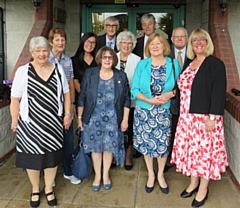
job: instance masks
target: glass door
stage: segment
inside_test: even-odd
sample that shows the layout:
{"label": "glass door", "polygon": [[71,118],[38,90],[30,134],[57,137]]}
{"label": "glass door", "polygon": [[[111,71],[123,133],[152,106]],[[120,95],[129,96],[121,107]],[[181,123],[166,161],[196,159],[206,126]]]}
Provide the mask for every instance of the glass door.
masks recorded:
{"label": "glass door", "polygon": [[87,7],[86,4],[82,4],[81,7],[82,18],[81,21],[81,33],[92,31],[98,35],[105,34],[103,22],[109,16],[114,16],[118,18],[120,25],[119,33],[124,30],[128,30],[134,33],[139,38],[143,33],[141,26],[141,19],[142,15],[146,13],[150,13],[154,15],[157,23],[156,26],[156,32],[162,33],[170,41],[171,34],[173,29],[180,26],[184,26],[184,16],[185,6],[183,5],[176,9],[173,5],[149,4],[139,4],[138,7],[126,7],[128,6],[123,4],[121,5],[102,5],[93,4],[91,8]]}

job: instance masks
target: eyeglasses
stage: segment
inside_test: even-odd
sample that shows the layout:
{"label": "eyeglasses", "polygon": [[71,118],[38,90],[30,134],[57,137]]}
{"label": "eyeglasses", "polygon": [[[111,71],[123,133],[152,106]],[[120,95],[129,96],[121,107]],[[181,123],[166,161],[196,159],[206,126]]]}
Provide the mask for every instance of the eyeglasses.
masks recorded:
{"label": "eyeglasses", "polygon": [[178,38],[176,39],[182,38],[180,39],[187,37],[186,35],[176,35],[174,36],[172,37],[174,38]]}
{"label": "eyeglasses", "polygon": [[204,43],[208,40],[205,38],[198,38],[200,39],[196,38],[193,38],[192,41],[192,43],[196,43],[199,42]]}
{"label": "eyeglasses", "polygon": [[124,45],[129,45],[130,46],[134,44],[130,42],[121,42],[123,41],[119,42]]}
{"label": "eyeglasses", "polygon": [[111,60],[109,61],[113,60],[113,56],[103,56],[102,59],[105,60]]}
{"label": "eyeglasses", "polygon": [[118,25],[114,24],[116,25],[106,24],[106,26],[105,24],[106,28],[109,28],[107,29],[112,28],[117,28]]}
{"label": "eyeglasses", "polygon": [[93,45],[96,45],[96,42],[88,40],[86,40],[85,43]]}

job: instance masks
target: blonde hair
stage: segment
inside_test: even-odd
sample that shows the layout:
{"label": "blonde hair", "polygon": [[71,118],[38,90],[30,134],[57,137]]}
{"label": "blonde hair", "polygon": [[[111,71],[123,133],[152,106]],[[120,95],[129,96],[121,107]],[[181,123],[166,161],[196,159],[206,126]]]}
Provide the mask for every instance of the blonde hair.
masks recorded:
{"label": "blonde hair", "polygon": [[189,38],[188,42],[187,53],[187,57],[190,59],[194,59],[195,57],[195,52],[193,50],[192,44],[192,40],[195,38],[206,38],[207,42],[207,47],[205,52],[205,56],[208,56],[212,54],[214,50],[214,46],[211,38],[208,32],[203,29],[197,29],[193,30]]}
{"label": "blonde hair", "polygon": [[157,33],[152,33],[154,34],[150,35],[146,43],[144,50],[145,55],[148,57],[152,56],[151,55],[149,50],[149,46],[150,44],[153,40],[153,38],[154,40],[157,36],[160,41],[165,47],[164,52],[163,50],[163,55],[166,56],[168,56],[170,53],[170,45],[165,37],[161,34]]}

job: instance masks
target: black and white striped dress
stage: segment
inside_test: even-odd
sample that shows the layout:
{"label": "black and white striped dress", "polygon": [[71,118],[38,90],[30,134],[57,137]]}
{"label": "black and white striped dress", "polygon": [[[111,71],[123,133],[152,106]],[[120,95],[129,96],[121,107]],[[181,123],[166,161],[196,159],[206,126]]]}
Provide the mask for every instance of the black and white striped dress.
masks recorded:
{"label": "black and white striped dress", "polygon": [[63,134],[63,124],[62,117],[58,116],[57,82],[57,79],[54,70],[47,81],[42,80],[36,73],[32,65],[29,63],[28,78],[28,82],[27,87],[29,111],[29,118],[31,119],[29,123],[23,122],[20,116],[18,126],[16,147],[17,149],[16,166],[21,168],[28,169],[41,170],[47,168],[51,168],[57,166],[62,160]]}

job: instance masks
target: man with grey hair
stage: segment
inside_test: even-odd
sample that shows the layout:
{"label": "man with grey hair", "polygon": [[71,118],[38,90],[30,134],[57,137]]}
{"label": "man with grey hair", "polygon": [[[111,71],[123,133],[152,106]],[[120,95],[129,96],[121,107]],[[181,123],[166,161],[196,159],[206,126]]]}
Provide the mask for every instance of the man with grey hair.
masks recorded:
{"label": "man with grey hair", "polygon": [[115,51],[118,52],[116,45],[116,36],[117,32],[119,29],[119,21],[116,17],[112,16],[109,16],[104,22],[104,28],[106,32],[106,34],[99,36],[98,35],[97,42],[97,52],[101,47],[106,46],[107,46],[111,48]]}
{"label": "man with grey hair", "polygon": [[[179,27],[173,30],[171,39],[174,44],[174,46],[172,50],[171,49],[170,57],[172,58],[176,58],[179,62],[179,64],[182,70],[183,70],[190,64],[191,60],[187,58],[186,53],[187,44],[188,40],[188,34],[186,29],[182,27]],[[169,153],[165,167],[164,172],[167,172],[169,168],[173,166],[170,162],[174,140],[176,129],[177,124],[179,116],[179,112],[172,112],[172,120],[171,137],[169,143],[168,149]],[[179,109],[179,105],[180,107],[178,96],[176,96],[176,109]],[[176,89],[176,92],[179,96],[179,92],[178,89]]]}
{"label": "man with grey hair", "polygon": [[137,39],[137,43],[135,49],[134,48],[133,53],[141,57],[141,59],[146,58],[145,54],[144,53],[144,48],[149,36],[154,33],[156,26],[156,22],[155,17],[151,14],[144,14],[141,18],[141,22],[142,28],[144,32],[144,36],[141,37]]}

